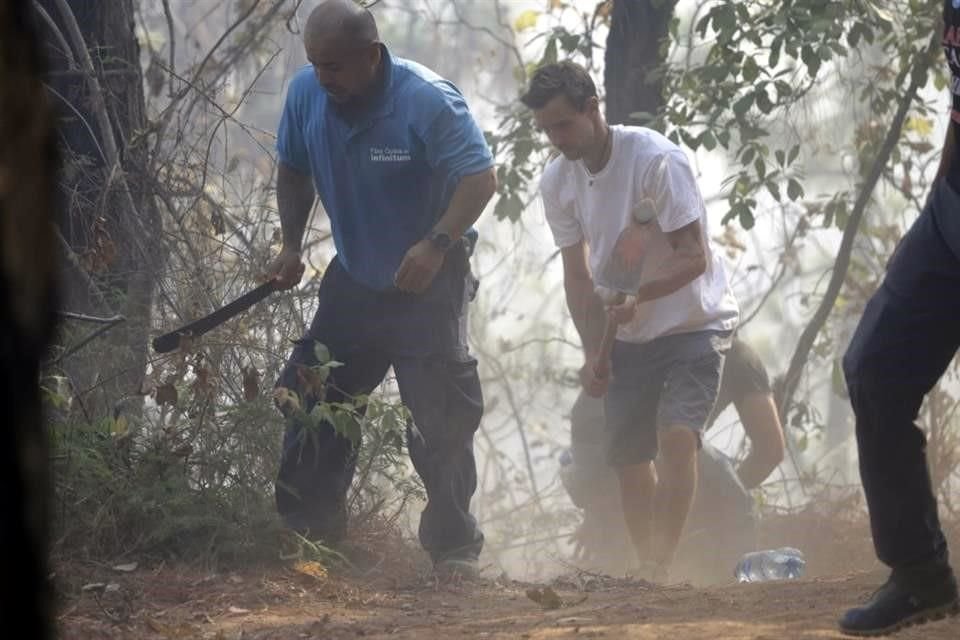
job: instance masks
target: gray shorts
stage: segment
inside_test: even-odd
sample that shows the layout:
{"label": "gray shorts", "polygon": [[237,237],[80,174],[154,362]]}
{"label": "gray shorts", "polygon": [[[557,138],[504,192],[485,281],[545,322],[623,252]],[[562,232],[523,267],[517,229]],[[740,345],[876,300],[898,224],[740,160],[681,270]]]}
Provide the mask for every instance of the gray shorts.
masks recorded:
{"label": "gray shorts", "polygon": [[731,332],[701,331],[666,336],[638,344],[616,341],[612,353],[612,378],[605,400],[607,439],[607,458],[610,465],[617,467],[653,461],[658,454],[658,430],[672,426],[682,426],[693,430],[699,437],[716,401],[725,355],[731,344]]}

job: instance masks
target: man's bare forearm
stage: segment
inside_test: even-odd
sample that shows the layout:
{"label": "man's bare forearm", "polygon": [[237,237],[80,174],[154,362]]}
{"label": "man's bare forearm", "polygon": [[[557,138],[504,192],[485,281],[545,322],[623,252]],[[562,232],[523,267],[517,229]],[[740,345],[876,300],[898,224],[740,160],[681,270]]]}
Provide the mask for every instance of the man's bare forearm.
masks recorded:
{"label": "man's bare forearm", "polygon": [[495,192],[497,184],[495,171],[491,168],[482,172],[463,177],[458,184],[452,196],[447,209],[434,228],[435,231],[446,233],[455,240],[461,237],[478,219]]}
{"label": "man's bare forearm", "polygon": [[311,177],[301,173],[281,162],[278,166],[277,187],[277,201],[281,225],[283,247],[288,250],[300,252],[306,226],[315,198],[315,192]]}
{"label": "man's bare forearm", "polygon": [[606,322],[607,315],[600,297],[596,294],[591,280],[581,278],[573,279],[567,278],[564,283],[567,304],[576,328],[580,336],[584,351],[589,356],[595,356],[599,350]]}
{"label": "man's bare forearm", "polygon": [[654,277],[639,287],[637,294],[637,303],[659,299],[671,294],[692,282],[706,271],[706,259],[703,251],[691,250],[677,251],[666,261],[662,265]]}

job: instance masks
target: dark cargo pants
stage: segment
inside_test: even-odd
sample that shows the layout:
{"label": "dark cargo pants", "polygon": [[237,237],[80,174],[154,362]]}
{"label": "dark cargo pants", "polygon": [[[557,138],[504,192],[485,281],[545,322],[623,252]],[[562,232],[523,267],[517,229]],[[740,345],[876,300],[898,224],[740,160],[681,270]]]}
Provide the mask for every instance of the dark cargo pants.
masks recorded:
{"label": "dark cargo pants", "polygon": [[[402,400],[411,413],[417,429],[407,428],[407,446],[414,466],[424,483],[429,501],[420,518],[419,539],[435,562],[448,557],[477,558],[484,540],[468,507],[478,482],[472,443],[484,409],[476,362],[470,355],[466,343],[466,306],[475,293],[476,281],[470,273],[466,249],[461,242],[449,250],[443,267],[424,295],[374,291],[354,281],[335,258],[320,283],[318,310],[305,337],[297,343],[277,384],[303,393],[298,367],[316,365],[315,342],[322,343],[343,366],[332,370],[326,385],[326,402],[340,402],[349,397],[374,391],[393,365]],[[287,526],[333,543],[339,541],[346,531],[346,496],[355,472],[357,450],[327,422],[311,438],[302,438],[296,425],[287,426],[276,488],[277,509]]]}
{"label": "dark cargo pants", "polygon": [[904,582],[923,582],[925,573],[947,570],[948,555],[927,464],[925,436],[915,423],[923,398],[941,377],[960,346],[960,195],[943,179],[935,185],[923,211],[892,256],[883,283],[869,301],[842,363],[855,416],[861,476],[870,513],[873,538],[878,558],[893,569],[894,577]]}

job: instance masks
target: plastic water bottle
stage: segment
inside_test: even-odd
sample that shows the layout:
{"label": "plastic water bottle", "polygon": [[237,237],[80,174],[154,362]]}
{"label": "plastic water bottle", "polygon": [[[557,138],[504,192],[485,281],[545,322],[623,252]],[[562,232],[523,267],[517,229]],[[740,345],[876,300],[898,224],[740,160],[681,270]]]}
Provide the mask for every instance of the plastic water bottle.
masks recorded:
{"label": "plastic water bottle", "polygon": [[736,567],[735,574],[738,582],[761,582],[775,580],[795,579],[801,577],[804,571],[806,562],[802,552],[795,548],[787,547],[777,549],[760,551],[748,553],[743,556]]}

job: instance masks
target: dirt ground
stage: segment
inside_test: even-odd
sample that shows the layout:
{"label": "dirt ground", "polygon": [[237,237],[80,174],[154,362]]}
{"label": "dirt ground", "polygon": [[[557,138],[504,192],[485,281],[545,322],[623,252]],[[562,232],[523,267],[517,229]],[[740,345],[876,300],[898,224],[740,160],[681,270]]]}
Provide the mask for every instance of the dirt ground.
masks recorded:
{"label": "dirt ground", "polygon": [[[860,573],[792,582],[755,585],[730,585],[707,589],[679,586],[657,587],[641,582],[586,577],[557,581],[552,585],[564,606],[548,611],[525,595],[534,585],[492,580],[476,584],[438,585],[426,576],[394,584],[314,577],[281,567],[274,571],[207,575],[171,570],[137,571],[111,577],[119,587],[108,592],[87,591],[67,606],[60,617],[62,638],[228,639],[273,640],[380,638],[438,639],[445,638],[531,639],[574,638],[661,638],[673,640],[839,638],[833,624],[841,607],[867,596],[883,577],[881,573]],[[902,632],[898,637],[933,640],[954,640],[960,636],[960,618]]]}
{"label": "dirt ground", "polygon": [[[289,562],[217,572],[171,565],[74,563],[57,566],[56,579],[61,597],[59,623],[63,639],[234,640],[270,640],[396,638],[432,640],[460,638],[543,640],[557,638],[622,638],[684,640],[841,638],[834,623],[843,608],[865,600],[887,575],[874,558],[867,523],[842,522],[832,514],[767,520],[760,536],[765,546],[790,545],[804,549],[808,562],[804,580],[748,585],[726,584],[703,589],[685,585],[656,586],[642,581],[612,578],[574,571],[542,584],[515,582],[488,565],[484,580],[474,583],[439,584],[426,569],[418,551],[389,542],[372,542],[366,546],[379,550],[379,559],[364,570],[327,574],[320,565]],[[960,639],[960,617],[900,632],[896,638],[935,640]],[[945,527],[952,549],[960,549],[960,524]],[[530,599],[529,590],[551,588],[547,598]]]}

